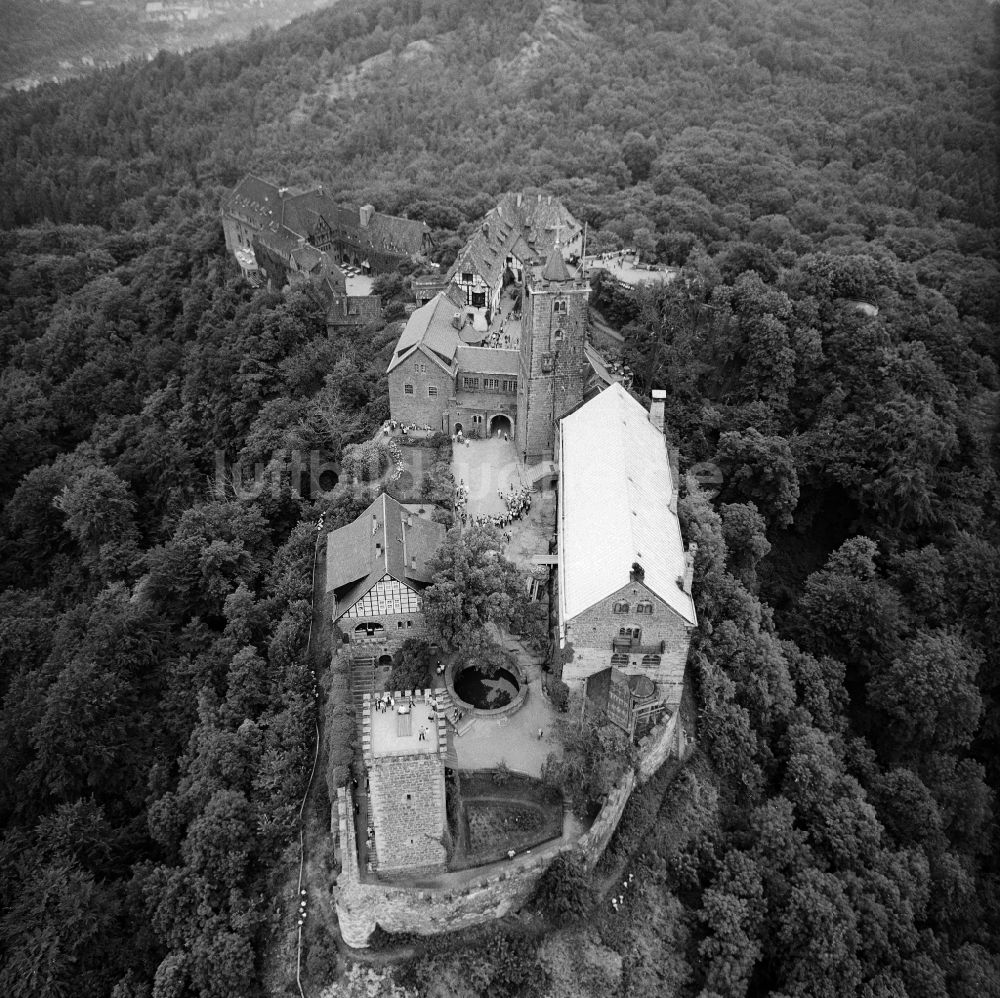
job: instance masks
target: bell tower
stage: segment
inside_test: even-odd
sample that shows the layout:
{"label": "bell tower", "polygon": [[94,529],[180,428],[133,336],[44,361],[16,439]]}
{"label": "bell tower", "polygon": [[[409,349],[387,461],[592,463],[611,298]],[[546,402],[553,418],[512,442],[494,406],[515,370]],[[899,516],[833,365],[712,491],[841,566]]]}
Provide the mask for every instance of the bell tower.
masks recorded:
{"label": "bell tower", "polygon": [[583,399],[586,362],[584,351],[588,315],[589,285],[586,279],[572,274],[565,263],[558,240],[544,265],[526,273],[522,303],[522,323],[517,400],[517,428],[515,437],[519,454],[526,463],[553,458],[556,421]]}

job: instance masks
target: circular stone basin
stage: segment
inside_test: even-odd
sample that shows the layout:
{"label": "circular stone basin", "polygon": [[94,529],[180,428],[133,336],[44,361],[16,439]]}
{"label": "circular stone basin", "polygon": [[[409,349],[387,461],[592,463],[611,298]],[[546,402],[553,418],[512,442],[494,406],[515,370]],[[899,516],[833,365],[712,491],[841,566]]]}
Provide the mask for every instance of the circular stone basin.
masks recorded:
{"label": "circular stone basin", "polygon": [[488,677],[475,666],[470,666],[463,669],[455,678],[454,686],[457,696],[466,703],[480,710],[492,710],[507,706],[519,692],[519,684],[515,675],[502,667],[494,677]]}

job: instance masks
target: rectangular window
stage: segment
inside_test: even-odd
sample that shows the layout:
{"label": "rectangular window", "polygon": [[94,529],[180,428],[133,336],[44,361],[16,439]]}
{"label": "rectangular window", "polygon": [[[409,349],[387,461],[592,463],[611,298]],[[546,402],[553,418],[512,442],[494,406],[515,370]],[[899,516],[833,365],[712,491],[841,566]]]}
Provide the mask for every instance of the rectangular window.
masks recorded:
{"label": "rectangular window", "polygon": [[479,379],[474,377],[463,377],[463,387],[468,390],[477,390],[479,386]]}
{"label": "rectangular window", "polygon": [[427,393],[428,397],[434,397],[438,395],[438,390],[436,386],[431,385],[427,387]]}
{"label": "rectangular window", "polygon": [[414,386],[411,384],[404,384],[404,394],[409,395],[414,395]]}
{"label": "rectangular window", "polygon": [[516,393],[517,389],[517,379],[511,379],[502,381],[502,391],[509,393]]}
{"label": "rectangular window", "polygon": [[496,378],[484,378],[484,389],[488,391],[491,390],[499,390],[500,380]]}
{"label": "rectangular window", "polygon": [[478,292],[474,291],[471,295],[471,303],[473,307],[482,308],[486,306],[486,292]]}
{"label": "rectangular window", "polygon": [[472,283],[473,279],[473,274],[470,272],[461,272],[461,281],[464,283]]}
{"label": "rectangular window", "polygon": [[411,620],[407,620],[406,622],[406,626],[407,628],[411,628],[412,626],[412,622]]}

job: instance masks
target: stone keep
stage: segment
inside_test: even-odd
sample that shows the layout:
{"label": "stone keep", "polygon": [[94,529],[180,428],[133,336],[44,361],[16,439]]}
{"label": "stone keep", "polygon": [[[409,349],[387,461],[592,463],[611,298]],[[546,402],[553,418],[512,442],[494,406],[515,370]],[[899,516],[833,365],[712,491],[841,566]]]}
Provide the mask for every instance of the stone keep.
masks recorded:
{"label": "stone keep", "polygon": [[526,274],[522,303],[522,324],[517,403],[516,443],[522,459],[528,463],[553,457],[556,421],[583,400],[586,371],[585,343],[588,316],[589,284],[586,279],[572,276],[564,261],[558,242],[546,264]]}
{"label": "stone keep", "polygon": [[385,873],[396,871],[444,870],[446,862],[446,850],[441,840],[446,826],[444,767],[439,755],[428,755],[377,757],[370,762],[368,771],[371,807],[376,831],[375,840],[379,871]]}

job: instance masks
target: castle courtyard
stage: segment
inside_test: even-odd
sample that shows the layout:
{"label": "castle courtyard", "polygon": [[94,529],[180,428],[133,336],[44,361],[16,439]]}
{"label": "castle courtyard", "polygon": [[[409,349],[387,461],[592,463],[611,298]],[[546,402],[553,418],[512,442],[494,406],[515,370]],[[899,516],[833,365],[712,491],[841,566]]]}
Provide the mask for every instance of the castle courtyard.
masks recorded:
{"label": "castle courtyard", "polygon": [[540,777],[545,760],[550,753],[561,754],[561,745],[555,735],[555,710],[542,692],[540,663],[510,635],[503,635],[504,646],[512,652],[527,679],[528,691],[522,706],[512,714],[499,717],[477,717],[474,724],[460,736],[449,725],[448,738],[449,752],[453,752],[459,769],[492,769],[502,762],[511,770],[522,772],[534,777]]}
{"label": "castle courtyard", "polygon": [[550,541],[555,534],[555,491],[542,487],[550,465],[536,465],[526,468],[516,453],[514,441],[494,437],[486,440],[470,440],[453,448],[452,471],[456,484],[462,483],[467,491],[466,511],[469,523],[477,517],[499,515],[507,511],[500,493],[506,494],[512,489],[531,488],[531,508],[505,528],[512,536],[503,554],[524,571],[532,571],[534,556],[548,554]]}

